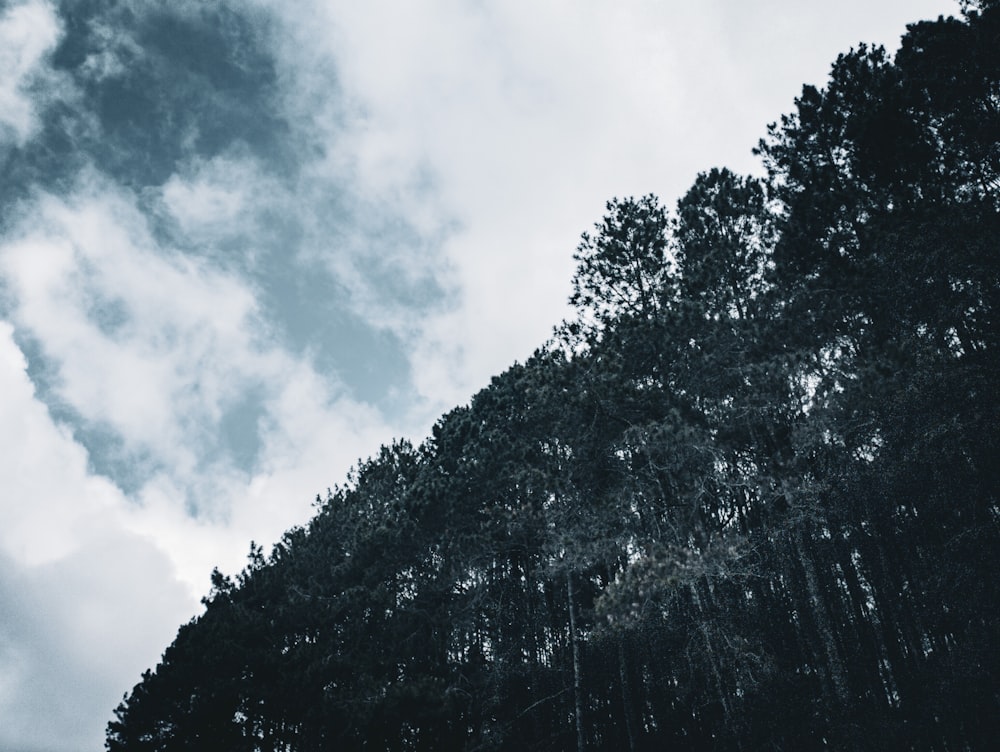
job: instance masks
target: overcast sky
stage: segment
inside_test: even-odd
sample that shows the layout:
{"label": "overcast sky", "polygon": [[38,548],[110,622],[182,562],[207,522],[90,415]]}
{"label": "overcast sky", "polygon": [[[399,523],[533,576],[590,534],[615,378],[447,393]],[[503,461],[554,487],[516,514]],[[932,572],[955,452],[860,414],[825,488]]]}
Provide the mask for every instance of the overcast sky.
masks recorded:
{"label": "overcast sky", "polygon": [[397,436],[420,441],[443,410],[466,400],[507,365],[530,355],[563,317],[578,236],[601,218],[606,199],[654,192],[672,206],[700,171],[716,166],[759,172],[750,150],[806,83],[822,84],[835,55],[864,40],[895,49],[907,22],[958,12],[952,0],[843,0],[838,4],[784,0],[615,0],[272,1],[0,0],[0,580],[0,751],[53,752],[100,749],[110,712],[200,606],[213,565],[233,574],[243,565],[251,538],[266,545],[309,517],[315,495],[342,481],[349,466]]}

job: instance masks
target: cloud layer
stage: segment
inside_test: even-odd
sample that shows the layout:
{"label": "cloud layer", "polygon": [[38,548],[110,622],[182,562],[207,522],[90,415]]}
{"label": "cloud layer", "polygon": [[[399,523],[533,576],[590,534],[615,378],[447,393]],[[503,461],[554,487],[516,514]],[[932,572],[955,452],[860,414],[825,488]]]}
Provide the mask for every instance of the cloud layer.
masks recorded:
{"label": "cloud layer", "polygon": [[308,517],[315,494],[342,480],[348,465],[398,434],[420,439],[438,413],[467,397],[513,360],[526,358],[565,313],[574,246],[610,197],[658,192],[668,202],[682,194],[697,172],[720,163],[744,171],[756,169],[749,150],[806,81],[820,83],[834,55],[862,39],[894,46],[907,21],[953,10],[948,0],[842,2],[834,18],[802,4],[709,2],[683,9],[645,0],[611,4],[433,1],[416,5],[315,0],[293,5],[269,0],[201,2],[21,0],[0,7],[0,346],[0,731],[0,748],[53,751],[98,748],[112,708],[197,609],[212,567],[239,569],[251,539],[267,544]]}

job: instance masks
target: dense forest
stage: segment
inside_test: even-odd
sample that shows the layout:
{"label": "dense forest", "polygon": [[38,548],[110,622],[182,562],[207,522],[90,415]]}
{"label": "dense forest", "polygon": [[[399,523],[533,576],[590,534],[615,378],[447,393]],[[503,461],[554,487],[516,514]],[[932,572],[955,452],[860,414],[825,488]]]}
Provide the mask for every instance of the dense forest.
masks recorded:
{"label": "dense forest", "polygon": [[216,571],[203,614],[180,628],[175,641],[119,706],[107,734],[107,750],[298,750],[987,749],[1000,737],[1000,158],[1000,3],[964,5],[961,17],[912,24],[896,56],[863,45],[837,58],[825,88],[808,87],[757,146],[767,176],[759,179],[716,168],[702,174],[672,209],[653,196],[611,200],[605,217],[579,243],[572,299],[575,312],[526,363],[513,365],[470,401],[440,418],[426,442],[388,445],[321,499],[309,524],[288,532],[269,554],[253,545],[246,568],[233,578]]}

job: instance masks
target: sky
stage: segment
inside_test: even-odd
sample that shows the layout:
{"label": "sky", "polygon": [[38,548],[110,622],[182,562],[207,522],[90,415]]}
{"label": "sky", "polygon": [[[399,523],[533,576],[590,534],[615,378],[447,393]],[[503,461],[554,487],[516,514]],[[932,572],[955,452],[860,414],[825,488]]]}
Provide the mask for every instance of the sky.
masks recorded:
{"label": "sky", "polygon": [[700,172],[715,166],[760,173],[751,149],[807,83],[822,85],[836,55],[864,40],[895,50],[906,23],[959,11],[952,0],[844,0],[837,4],[775,0],[707,0],[687,4],[648,0],[426,0],[422,3],[334,0],[64,0],[0,0],[0,643],[0,752],[71,752],[101,749],[111,711],[200,607],[213,566],[235,574],[254,540],[266,546],[311,516],[316,496],[344,480],[348,467],[398,436],[420,442],[443,411],[466,401],[513,361],[527,359],[565,316],[578,237],[601,218],[607,199],[655,193],[671,207]]}

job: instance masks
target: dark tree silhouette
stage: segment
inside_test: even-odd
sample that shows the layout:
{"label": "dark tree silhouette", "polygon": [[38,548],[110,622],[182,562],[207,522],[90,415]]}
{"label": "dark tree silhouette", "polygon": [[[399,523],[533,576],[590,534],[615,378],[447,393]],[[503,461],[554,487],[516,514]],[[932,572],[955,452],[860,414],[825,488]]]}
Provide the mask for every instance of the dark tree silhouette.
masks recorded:
{"label": "dark tree silhouette", "polygon": [[579,311],[526,363],[513,365],[466,405],[443,416],[420,447],[399,441],[359,467],[323,500],[308,525],[288,532],[267,556],[255,545],[245,570],[232,579],[216,572],[203,614],[188,624],[117,709],[106,738],[108,751],[398,749],[404,750],[681,749],[991,749],[1000,731],[1000,585],[1000,388],[1000,5],[985,1],[965,6],[962,18],[912,24],[895,59],[865,46],[838,57],[825,90],[808,87],[757,148],[769,175],[761,181],[718,169],[702,173],[671,213],[654,196],[609,201],[606,216],[577,248],[572,301]]}

